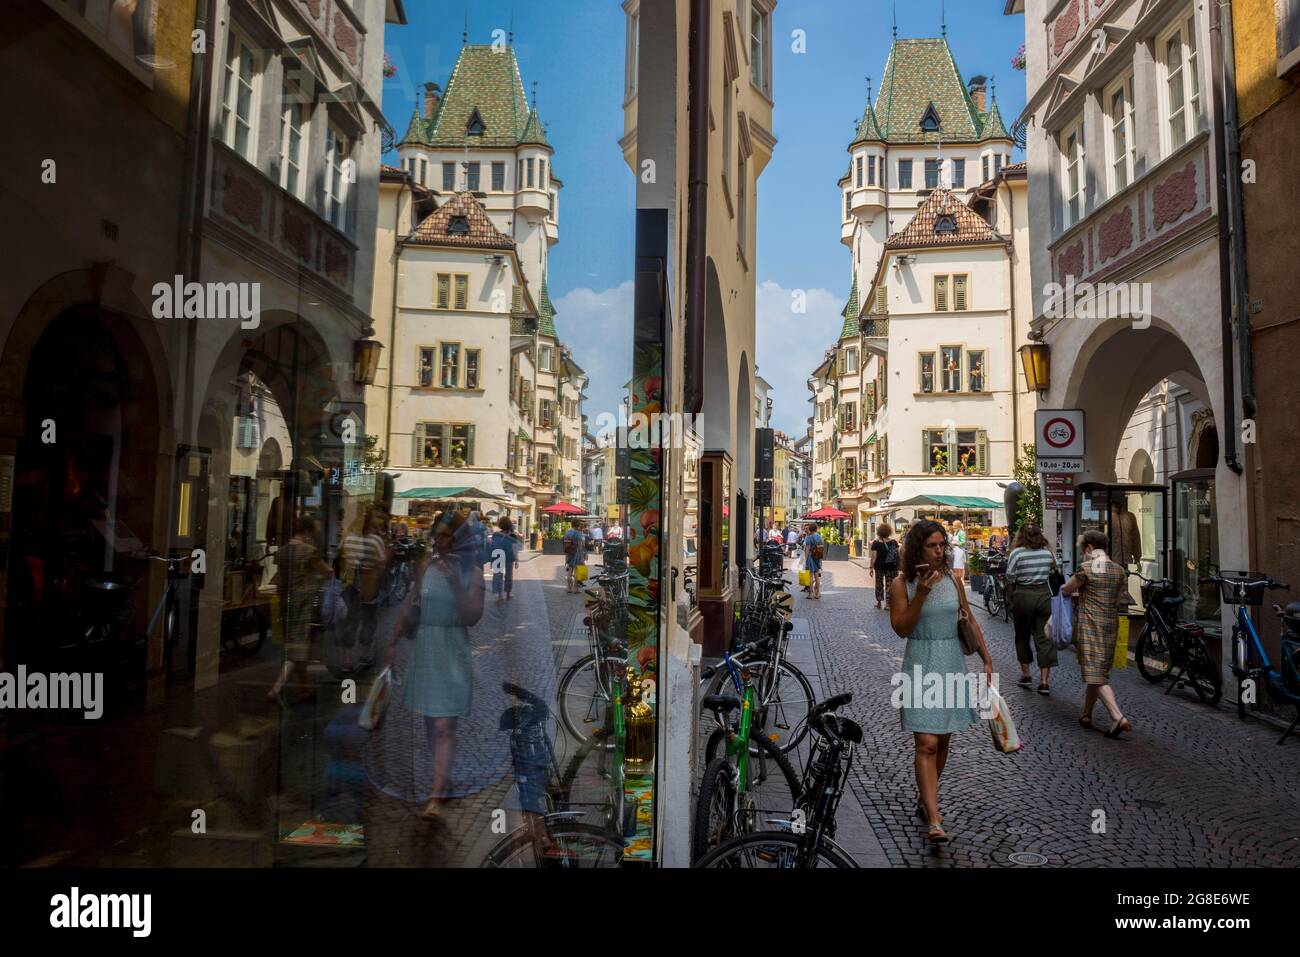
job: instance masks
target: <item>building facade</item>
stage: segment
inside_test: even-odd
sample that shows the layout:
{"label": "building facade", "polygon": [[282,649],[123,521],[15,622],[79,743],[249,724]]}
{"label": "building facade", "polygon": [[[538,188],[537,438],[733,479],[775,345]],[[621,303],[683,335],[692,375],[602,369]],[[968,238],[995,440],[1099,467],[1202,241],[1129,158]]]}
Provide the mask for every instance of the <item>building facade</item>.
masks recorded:
{"label": "building facade", "polygon": [[[1197,604],[1197,618],[1220,620],[1214,586],[1205,580],[1212,565],[1244,569],[1251,561],[1242,444],[1239,346],[1233,332],[1228,249],[1220,241],[1231,211],[1220,172],[1223,167],[1222,6],[1173,0],[1114,0],[1106,4],[1009,0],[1006,11],[1025,15],[1027,105],[1020,121],[1028,132],[1034,309],[1031,335],[1045,347],[1051,370],[1041,403],[1045,408],[1084,410],[1087,438],[1076,508],[1047,513],[1047,528],[1068,563],[1074,559],[1073,538],[1085,527],[1109,532],[1113,549],[1129,566],[1172,577]],[[1135,486],[1115,469],[1133,415],[1165,380],[1202,402],[1208,477],[1172,475],[1170,488]],[[1182,522],[1165,519],[1181,490],[1199,490],[1183,500],[1192,513]],[[1122,543],[1129,514],[1152,526],[1138,541]],[[1214,528],[1212,539],[1192,530]],[[1173,560],[1181,552],[1198,558]]]}
{"label": "building facade", "polygon": [[448,499],[476,502],[485,514],[509,515],[525,535],[537,527],[544,507],[564,500],[582,507],[582,408],[587,378],[558,337],[545,275],[550,248],[558,241],[558,181],[551,166],[553,153],[536,110],[528,107],[514,49],[466,44],[462,47],[445,88],[426,82],[423,107],[413,115],[398,148],[401,166],[385,171],[374,283],[374,312],[384,364],[366,398],[372,430],[395,472],[395,512],[425,520]]}

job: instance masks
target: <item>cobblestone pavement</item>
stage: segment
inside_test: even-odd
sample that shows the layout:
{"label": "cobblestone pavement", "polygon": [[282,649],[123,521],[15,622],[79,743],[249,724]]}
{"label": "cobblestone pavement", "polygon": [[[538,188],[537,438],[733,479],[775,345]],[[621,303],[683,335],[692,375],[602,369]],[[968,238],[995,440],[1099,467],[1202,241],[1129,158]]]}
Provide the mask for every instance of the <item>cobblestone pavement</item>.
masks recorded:
{"label": "cobblestone pavement", "polygon": [[[1135,730],[1116,742],[1077,724],[1084,689],[1072,654],[1052,674],[1050,699],[1017,686],[1018,669],[1011,626],[991,618],[974,602],[1025,748],[1012,756],[994,751],[984,722],[955,736],[940,793],[941,810],[953,843],[945,848],[930,848],[914,811],[913,742],[890,703],[890,678],[901,666],[904,643],[890,629],[887,611],[876,611],[867,571],[852,562],[829,563],[821,601],[806,600],[800,592],[794,615],[808,619],[824,692],[854,691],[855,699],[845,712],[863,725],[865,741],[855,757],[852,789],[890,866],[1013,867],[1013,854],[1041,855],[1025,862],[1047,866],[1148,867],[1298,866],[1300,858],[1300,741],[1278,747],[1273,726],[1202,705],[1189,690],[1168,694],[1144,681],[1133,665],[1111,675],[1117,698]],[[1093,715],[1100,730],[1110,725],[1100,704]],[[1100,812],[1104,815],[1105,833],[1093,833]]]}

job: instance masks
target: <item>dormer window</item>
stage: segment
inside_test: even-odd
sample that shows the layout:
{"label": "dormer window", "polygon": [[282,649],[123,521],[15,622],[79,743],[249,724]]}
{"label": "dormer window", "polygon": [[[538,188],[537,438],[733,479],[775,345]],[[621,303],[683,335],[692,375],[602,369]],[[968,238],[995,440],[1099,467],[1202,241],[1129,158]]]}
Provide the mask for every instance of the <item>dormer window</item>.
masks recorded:
{"label": "dormer window", "polygon": [[941,121],[934,105],[931,101],[921,119],[921,129],[925,132],[938,132],[941,128]]}
{"label": "dormer window", "polygon": [[946,235],[958,233],[958,227],[955,218],[952,214],[941,214],[936,219],[934,231],[937,235]]}
{"label": "dormer window", "polygon": [[447,227],[447,235],[468,235],[470,230],[467,217],[463,215],[450,216]]}
{"label": "dormer window", "polygon": [[467,123],[467,135],[472,136],[482,136],[485,131],[485,124],[477,107],[474,107]]}

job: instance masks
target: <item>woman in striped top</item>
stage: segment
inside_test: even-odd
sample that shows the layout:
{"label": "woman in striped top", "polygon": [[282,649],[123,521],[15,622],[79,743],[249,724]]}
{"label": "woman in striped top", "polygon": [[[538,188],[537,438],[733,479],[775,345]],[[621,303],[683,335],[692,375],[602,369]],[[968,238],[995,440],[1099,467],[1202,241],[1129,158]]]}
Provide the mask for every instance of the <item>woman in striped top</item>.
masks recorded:
{"label": "woman in striped top", "polygon": [[1048,577],[1056,564],[1042,530],[1036,525],[1026,524],[1017,532],[1007,564],[1006,581],[1011,597],[1017,655],[1022,673],[1019,682],[1024,687],[1031,683],[1030,666],[1036,649],[1040,676],[1038,692],[1044,695],[1050,694],[1049,681],[1050,671],[1058,662],[1056,649],[1046,635],[1046,625],[1051,616],[1051,596]]}

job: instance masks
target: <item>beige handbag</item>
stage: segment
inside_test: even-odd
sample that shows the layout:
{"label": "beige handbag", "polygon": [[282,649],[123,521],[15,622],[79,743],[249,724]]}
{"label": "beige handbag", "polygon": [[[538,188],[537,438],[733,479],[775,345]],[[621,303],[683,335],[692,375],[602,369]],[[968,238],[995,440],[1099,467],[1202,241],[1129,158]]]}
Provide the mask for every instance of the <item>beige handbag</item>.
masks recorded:
{"label": "beige handbag", "polygon": [[966,656],[977,654],[980,649],[978,633],[971,617],[963,584],[954,580],[954,586],[958,589],[959,595],[958,628],[958,635],[963,651]]}

